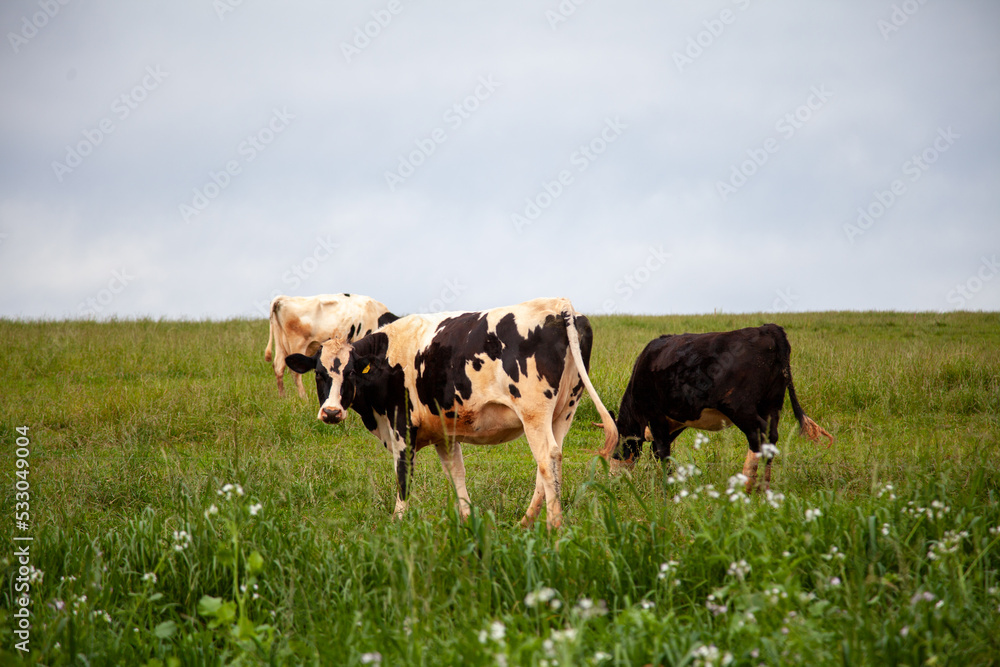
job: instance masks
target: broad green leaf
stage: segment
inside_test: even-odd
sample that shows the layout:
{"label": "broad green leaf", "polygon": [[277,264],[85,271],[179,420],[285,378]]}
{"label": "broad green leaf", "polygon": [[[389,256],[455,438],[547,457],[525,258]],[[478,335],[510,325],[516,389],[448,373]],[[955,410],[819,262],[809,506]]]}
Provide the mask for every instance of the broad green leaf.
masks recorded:
{"label": "broad green leaf", "polygon": [[262,555],[256,550],[254,550],[247,559],[247,565],[251,574],[256,574],[262,571],[264,563]]}
{"label": "broad green leaf", "polygon": [[212,616],[216,615],[222,604],[222,599],[217,597],[206,596],[205,595],[200,599],[197,607],[199,615]]}
{"label": "broad green leaf", "polygon": [[168,639],[176,632],[176,622],[169,620],[161,623],[156,626],[153,631],[155,636],[161,639]]}

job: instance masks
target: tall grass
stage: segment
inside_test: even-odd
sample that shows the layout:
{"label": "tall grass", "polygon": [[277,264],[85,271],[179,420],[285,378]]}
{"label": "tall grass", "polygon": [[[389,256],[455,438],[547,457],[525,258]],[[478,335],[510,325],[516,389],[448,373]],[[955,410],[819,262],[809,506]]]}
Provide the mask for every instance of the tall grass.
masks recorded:
{"label": "tall grass", "polygon": [[[390,520],[396,486],[386,453],[354,417],[335,429],[315,421],[315,398],[278,400],[269,367],[262,358],[267,322],[0,322],[8,353],[0,360],[5,384],[0,400],[1,467],[13,474],[15,427],[28,425],[31,436],[32,566],[44,574],[33,584],[31,654],[15,651],[12,630],[17,566],[11,546],[0,557],[6,576],[0,604],[0,660],[47,664],[587,664],[740,665],[777,664],[996,664],[1000,649],[1000,436],[1000,317],[994,314],[825,313],[781,316],[793,347],[792,370],[805,411],[838,437],[831,450],[799,438],[789,409],[782,426],[770,497],[728,493],[747,446],[738,431],[724,431],[697,448],[692,432],[676,440],[674,463],[664,468],[645,455],[631,475],[611,477],[591,453],[600,445],[593,406],[584,403],[564,447],[564,530],[516,528],[534,487],[534,464],[523,440],[490,448],[464,447],[474,514],[462,523],[453,509],[454,497],[434,456],[418,455],[410,511],[403,521]],[[649,339],[662,333],[720,330],[763,323],[767,315],[694,317],[596,317],[592,377],[607,406],[616,407],[635,357]],[[14,489],[9,483],[3,493],[3,516],[14,516]]]}

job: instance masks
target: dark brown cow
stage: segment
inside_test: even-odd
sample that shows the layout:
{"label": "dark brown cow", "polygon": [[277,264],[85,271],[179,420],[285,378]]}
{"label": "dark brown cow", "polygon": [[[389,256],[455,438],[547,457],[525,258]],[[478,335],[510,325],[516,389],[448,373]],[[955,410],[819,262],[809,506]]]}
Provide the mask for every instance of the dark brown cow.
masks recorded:
{"label": "dark brown cow", "polygon": [[[777,445],[778,423],[787,389],[793,411],[803,433],[814,442],[825,436],[832,445],[833,437],[803,412],[795,393],[790,366],[790,346],[784,330],[773,323],[759,327],[724,332],[662,336],[650,342],[638,357],[620,405],[617,423],[621,444],[614,457],[630,468],[641,453],[643,442],[651,439],[654,455],[661,460],[669,456],[671,443],[687,428],[715,431],[734,425],[746,435],[749,449],[743,470],[748,494],[756,487],[756,475],[762,442]],[[767,456],[763,484],[769,484],[771,461]]]}

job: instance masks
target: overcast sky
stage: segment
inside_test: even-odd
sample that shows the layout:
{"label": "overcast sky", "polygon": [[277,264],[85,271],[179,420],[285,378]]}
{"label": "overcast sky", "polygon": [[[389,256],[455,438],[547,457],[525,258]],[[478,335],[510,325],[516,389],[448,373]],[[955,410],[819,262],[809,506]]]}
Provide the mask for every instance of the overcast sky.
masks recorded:
{"label": "overcast sky", "polygon": [[580,312],[685,313],[851,309],[1000,310],[1000,5],[993,0],[636,2],[601,0],[466,2],[383,0],[349,2],[16,0],[2,3],[0,61],[0,317],[264,317],[271,296],[345,292],[373,295],[396,313],[495,307],[542,296],[568,296]]}

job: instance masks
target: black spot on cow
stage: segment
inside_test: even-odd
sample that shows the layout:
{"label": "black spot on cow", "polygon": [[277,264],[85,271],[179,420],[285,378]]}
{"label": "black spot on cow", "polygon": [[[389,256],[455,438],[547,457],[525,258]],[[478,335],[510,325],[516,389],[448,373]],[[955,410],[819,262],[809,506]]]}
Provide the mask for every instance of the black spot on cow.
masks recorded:
{"label": "black spot on cow", "polygon": [[[522,336],[518,329],[514,313],[505,314],[497,323],[494,331],[490,332],[486,314],[479,312],[468,312],[440,321],[430,344],[415,356],[417,398],[435,415],[469,399],[472,391],[472,383],[467,374],[467,365],[478,371],[482,363],[476,356],[483,354],[493,360],[500,360],[502,368],[514,384],[527,374],[528,360],[533,358],[540,379],[544,379],[551,388],[550,396],[558,390],[568,350],[564,316],[550,315],[542,323]],[[588,368],[593,336],[588,320],[583,316],[576,316],[576,322],[583,360]]]}
{"label": "black spot on cow", "polygon": [[571,399],[568,405],[568,407],[573,407],[575,404],[575,399]]}
{"label": "black spot on cow", "polygon": [[[518,331],[514,313],[509,313],[498,321],[495,330],[502,346],[500,358],[505,372],[516,382],[522,374],[527,374],[527,363],[529,358],[534,358],[540,379],[545,379],[552,388],[557,390],[563,370],[568,344],[565,332],[565,321],[561,316],[549,315],[542,324],[530,331],[523,338]],[[585,318],[579,317],[578,328],[581,321],[589,328]],[[581,353],[583,350],[583,336],[581,332]],[[590,357],[588,348],[585,359]]]}
{"label": "black spot on cow", "polygon": [[386,312],[379,317],[377,321],[378,327],[380,328],[399,319],[399,317],[390,312]]}
{"label": "black spot on cow", "polygon": [[349,363],[345,366],[341,397],[341,403],[344,408],[353,407],[369,430],[373,431],[376,427],[375,413],[387,416],[395,432],[401,437],[405,436],[409,423],[409,401],[405,387],[405,378],[402,366],[398,364],[390,365],[387,359],[388,339],[386,333],[376,332],[355,342]]}
{"label": "black spot on cow", "polygon": [[472,360],[473,370],[477,372],[481,370],[484,362],[478,357],[477,357]]}
{"label": "black spot on cow", "polygon": [[483,351],[490,359],[495,361],[500,358],[503,349],[503,345],[495,332],[488,332],[483,343]]}
{"label": "black spot on cow", "polygon": [[351,294],[349,293],[343,293],[343,296],[346,297],[350,298],[351,296]]}
{"label": "black spot on cow", "polygon": [[341,359],[338,357],[334,359],[331,370],[335,373],[340,371],[341,366],[342,364]]}
{"label": "black spot on cow", "polygon": [[449,410],[444,413],[445,418],[451,419],[455,418],[456,414],[456,412],[452,410]]}
{"label": "black spot on cow", "polygon": [[551,390],[547,389],[544,392],[544,396],[549,399],[553,398],[553,394]]}
{"label": "black spot on cow", "polygon": [[513,384],[510,384],[509,387],[510,394],[515,398],[520,398],[521,394],[517,387]]}
{"label": "black spot on cow", "polygon": [[347,340],[349,341],[353,340],[355,331],[355,326],[356,325],[352,324],[347,335]]}

